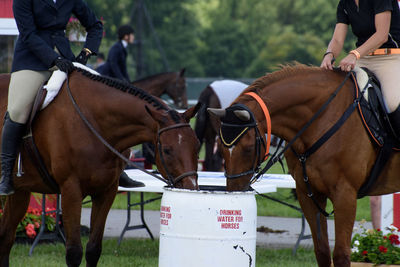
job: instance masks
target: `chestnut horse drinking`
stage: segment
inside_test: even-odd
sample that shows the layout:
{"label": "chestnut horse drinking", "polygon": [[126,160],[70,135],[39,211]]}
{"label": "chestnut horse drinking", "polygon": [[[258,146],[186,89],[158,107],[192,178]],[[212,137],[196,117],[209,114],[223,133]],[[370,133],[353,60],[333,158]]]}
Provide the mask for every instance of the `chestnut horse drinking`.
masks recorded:
{"label": "chestnut horse drinking", "polygon": [[[333,204],[335,227],[335,247],[333,253],[334,266],[350,266],[350,247],[353,225],[355,220],[357,193],[369,175],[377,156],[377,147],[367,133],[358,112],[352,112],[342,126],[321,146],[306,159],[300,158],[305,164],[308,183],[303,171],[303,165],[296,155],[301,155],[317,142],[339,119],[354,101],[354,84],[349,78],[336,96],[284,154],[291,174],[295,178],[298,198],[305,216],[311,228],[316,258],[319,266],[331,266],[331,256],[327,233],[327,221],[318,206],[324,211],[328,197]],[[225,131],[232,134],[227,142],[233,138],[240,136],[230,147],[222,146],[223,156],[225,160],[227,177],[236,177],[227,181],[227,190],[246,190],[253,175],[252,171],[263,158],[267,145],[264,134],[268,131],[288,142],[294,138],[297,134],[310,120],[345,79],[346,73],[339,71],[331,71],[300,65],[286,67],[258,79],[243,92],[229,108],[222,110],[209,110],[225,122],[238,122],[243,128],[231,126],[231,131]],[[380,195],[400,191],[400,153],[393,153],[368,195]],[[253,92],[261,98],[259,102],[264,103],[270,115],[269,121],[261,106],[248,92]],[[235,105],[240,109],[232,111]],[[252,118],[255,123],[248,125]],[[248,126],[247,131],[241,131]]]}
{"label": "chestnut horse drinking", "polygon": [[184,75],[186,69],[182,69],[178,72],[169,72],[161,73],[146,77],[132,82],[133,85],[142,89],[155,96],[160,97],[164,94],[167,94],[174,102],[175,108],[185,109],[188,107],[186,87],[186,81]]}
{"label": "chestnut horse drinking", "polygon": [[[156,144],[156,164],[161,174],[178,188],[198,189],[197,178],[197,155],[199,144],[194,132],[188,124],[190,118],[194,116],[198,107],[194,107],[181,114],[165,105],[161,99],[150,95],[142,90],[126,83],[106,77],[102,77],[80,69],[75,69],[64,84],[58,95],[49,106],[41,111],[32,128],[34,138],[48,171],[58,184],[61,193],[63,221],[66,238],[66,262],[68,266],[79,266],[82,259],[82,248],[80,234],[80,228],[82,200],[87,196],[92,197],[92,208],[89,240],[86,247],[86,258],[87,266],[96,266],[101,253],[103,236],[106,218],[117,192],[119,176],[126,164],[103,144],[85,124],[72,103],[68,88],[84,116],[98,133],[114,148],[121,153],[133,146],[145,142],[152,142]],[[14,177],[15,193],[7,197],[3,216],[0,221],[0,266],[9,266],[9,254],[15,238],[16,228],[27,210],[31,192],[47,193],[56,193],[41,178],[36,168],[30,160],[27,151],[22,149],[23,177]],[[9,75],[0,75],[0,114],[4,114],[6,109]]]}

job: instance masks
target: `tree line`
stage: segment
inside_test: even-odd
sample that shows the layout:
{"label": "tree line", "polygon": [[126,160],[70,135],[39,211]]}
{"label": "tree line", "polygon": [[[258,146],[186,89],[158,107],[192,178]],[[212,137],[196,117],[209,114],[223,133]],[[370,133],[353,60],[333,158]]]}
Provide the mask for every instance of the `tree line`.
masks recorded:
{"label": "tree line", "polygon": [[[171,71],[175,71],[185,67],[187,71],[186,76],[195,77],[258,77],[275,70],[279,65],[295,61],[306,64],[319,65],[333,32],[336,21],[336,9],[338,0],[313,0],[312,6],[309,0],[172,0],[165,1],[142,0],[151,19],[152,26],[156,35],[154,35],[145,17],[142,38],[144,65],[144,73],[148,75],[165,71],[165,67],[163,63],[163,55],[159,50],[157,39],[161,45]],[[102,44],[101,50],[106,56],[109,48],[117,38],[116,32],[119,25],[129,24],[136,28],[138,14],[135,10],[139,0],[86,0],[91,8],[104,20],[105,34]],[[130,57],[128,63],[130,74],[134,78],[137,58],[137,45],[129,48]],[[346,40],[344,51],[348,51],[354,48],[355,38],[352,36]]]}

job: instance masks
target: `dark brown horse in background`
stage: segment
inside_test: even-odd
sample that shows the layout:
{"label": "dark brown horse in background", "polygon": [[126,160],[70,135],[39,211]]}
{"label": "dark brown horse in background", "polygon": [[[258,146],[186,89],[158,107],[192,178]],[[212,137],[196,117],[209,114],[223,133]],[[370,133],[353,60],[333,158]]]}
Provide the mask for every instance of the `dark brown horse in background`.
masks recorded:
{"label": "dark brown horse in background", "polygon": [[[363,125],[359,114],[353,112],[335,134],[306,160],[306,170],[313,197],[310,196],[303,174],[302,164],[296,154],[300,155],[308,149],[329,129],[334,125],[354,100],[354,84],[349,78],[333,100],[301,136],[293,144],[284,154],[291,174],[295,179],[298,199],[312,232],[315,254],[319,266],[331,266],[331,252],[329,247],[327,231],[327,221],[315,204],[312,197],[321,208],[325,209],[328,197],[333,204],[335,227],[335,247],[333,253],[334,266],[350,266],[350,247],[353,225],[355,220],[357,193],[369,175],[377,156],[377,148],[372,142]],[[346,74],[339,71],[329,71],[314,67],[301,66],[287,67],[258,79],[230,106],[243,103],[250,111],[234,113],[244,124],[253,114],[258,127],[249,129],[232,148],[222,147],[227,175],[241,175],[237,178],[227,180],[227,190],[246,190],[253,175],[248,173],[258,162],[255,144],[257,128],[261,136],[268,131],[266,117],[257,101],[245,92],[254,92],[262,99],[269,111],[271,118],[271,132],[289,142],[321,107],[344,80]],[[395,153],[390,158],[381,174],[368,195],[380,195],[400,191],[400,153]],[[227,118],[226,110],[212,111],[223,120]],[[266,148],[260,145],[262,156]],[[318,229],[318,221],[320,221],[320,229]]]}
{"label": "dark brown horse in background", "polygon": [[146,77],[132,82],[133,85],[142,89],[155,96],[160,97],[164,94],[167,94],[174,102],[175,107],[181,109],[187,109],[188,105],[186,87],[186,81],[184,75],[186,69],[182,69],[178,72],[169,72],[161,73]]}
{"label": "dark brown horse in background", "polygon": [[[92,208],[89,240],[86,247],[86,258],[87,266],[96,266],[101,253],[104,228],[107,215],[117,193],[118,179],[124,167],[125,163],[100,142],[84,123],[74,107],[68,92],[68,87],[85,117],[103,138],[120,153],[135,145],[145,142],[157,143],[156,164],[163,177],[168,178],[177,187],[197,190],[197,163],[198,141],[193,130],[189,127],[188,122],[195,114],[197,107],[192,108],[181,114],[171,109],[160,99],[150,95],[142,90],[126,83],[105,77],[98,76],[84,70],[75,70],[69,76],[69,81],[65,82],[58,95],[50,105],[40,112],[32,128],[34,139],[49,172],[59,186],[62,202],[63,223],[66,237],[66,262],[68,266],[79,266],[82,259],[82,248],[80,234],[80,228],[82,200],[87,196],[91,196]],[[36,192],[48,194],[56,192],[43,182],[36,168],[30,160],[27,151],[22,149],[24,175],[20,178],[14,177],[15,193],[7,197],[3,216],[0,221],[0,266],[9,266],[9,254],[14,241],[17,226],[25,214],[28,206],[31,192]],[[0,75],[0,113],[4,114],[6,109],[9,75]]]}

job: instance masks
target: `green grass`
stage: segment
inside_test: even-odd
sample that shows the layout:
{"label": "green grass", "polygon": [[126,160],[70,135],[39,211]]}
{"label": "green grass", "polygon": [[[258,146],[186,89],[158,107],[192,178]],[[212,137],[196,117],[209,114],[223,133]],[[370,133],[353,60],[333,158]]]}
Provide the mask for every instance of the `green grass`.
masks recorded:
{"label": "green grass", "polygon": [[[159,244],[158,240],[153,241],[149,239],[124,239],[120,247],[118,248],[116,239],[105,239],[103,242],[103,249],[98,266],[111,266],[150,267],[154,267],[158,266],[158,260]],[[65,248],[61,242],[56,244],[42,244],[36,247],[33,254],[30,258],[28,254],[30,247],[29,245],[22,245],[18,244],[13,247],[10,257],[10,266],[23,267],[21,266],[34,267],[38,266],[43,267],[52,267],[65,266]],[[256,254],[256,267],[283,267],[307,267],[316,266],[314,255],[312,250],[308,249],[299,248],[296,256],[291,256],[291,249],[269,249],[257,247]],[[82,239],[82,245],[87,243],[87,236]],[[84,255],[81,266],[86,266]]]}

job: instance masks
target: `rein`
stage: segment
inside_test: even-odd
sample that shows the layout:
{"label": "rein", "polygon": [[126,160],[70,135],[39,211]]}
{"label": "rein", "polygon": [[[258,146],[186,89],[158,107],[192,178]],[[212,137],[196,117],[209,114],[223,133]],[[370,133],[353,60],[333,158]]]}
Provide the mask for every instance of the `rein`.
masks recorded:
{"label": "rein", "polygon": [[[188,172],[181,175],[174,179],[167,171],[166,167],[165,162],[163,162],[164,168],[167,172],[168,180],[153,173],[148,171],[140,166],[132,162],[108,143],[98,132],[91,124],[84,115],[80,109],[73,96],[69,84],[69,78],[67,74],[67,91],[69,95],[71,101],[75,109],[82,120],[89,129],[107,148],[121,159],[128,165],[136,168],[152,176],[161,181],[166,183],[168,186],[172,187],[179,181],[188,176],[195,175],[192,173],[198,174],[195,172]],[[172,129],[183,127],[190,126],[189,124],[182,123],[163,128],[158,131],[158,137],[157,142],[160,143],[159,137],[162,132]]]}
{"label": "rein", "polygon": [[303,173],[303,180],[305,183],[308,191],[307,196],[310,197],[320,212],[326,217],[328,217],[333,214],[334,211],[328,213],[322,208],[320,206],[316,200],[312,191],[307,172],[306,162],[308,158],[322,146],[333,134],[337,132],[340,128],[350,116],[356,108],[363,94],[360,94],[360,96],[355,98],[353,102],[347,108],[337,122],[321,137],[309,148],[305,152],[300,154],[295,151],[292,147],[293,143],[304,133],[317,118],[327,107],[337,95],[351,75],[355,82],[354,72],[349,72],[346,76],[342,82],[334,92],[329,98],[323,105],[303,127],[296,135],[282,150],[279,154],[272,158],[270,160],[261,172],[257,174],[257,176],[252,179],[251,183],[253,183],[271,167],[275,163],[280,159],[285,151],[290,147],[293,152],[297,157],[302,165]]}

